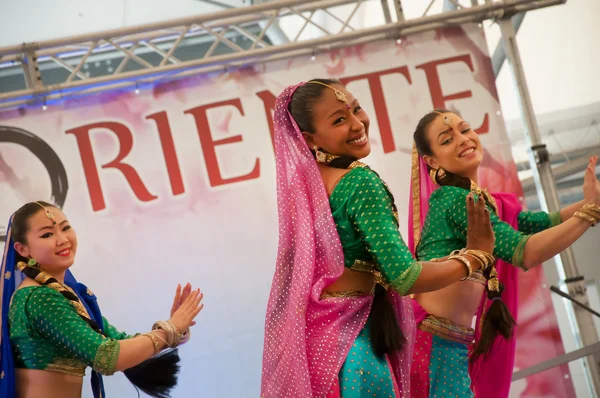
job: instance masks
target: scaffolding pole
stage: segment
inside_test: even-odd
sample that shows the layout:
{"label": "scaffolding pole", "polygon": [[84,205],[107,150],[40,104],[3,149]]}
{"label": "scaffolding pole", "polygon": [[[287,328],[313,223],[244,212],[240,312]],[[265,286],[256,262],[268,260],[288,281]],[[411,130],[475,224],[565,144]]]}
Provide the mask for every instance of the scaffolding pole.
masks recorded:
{"label": "scaffolding pole", "polygon": [[[482,21],[564,3],[565,0],[501,0],[480,4],[474,1],[455,10],[408,20],[404,17],[400,0],[393,0],[396,22],[391,17],[391,12],[381,0],[280,0],[245,7],[223,10],[208,14],[84,35],[0,48],[0,69],[19,67],[19,61],[27,58],[36,59],[38,64],[47,62],[63,66],[69,72],[64,81],[49,85],[44,82],[21,89],[0,93],[0,109],[7,109],[56,101],[118,88],[135,87],[153,82],[179,78],[184,75],[240,66],[303,54],[325,51],[342,46],[348,46],[372,40],[388,39],[435,29]],[[305,19],[308,24],[318,26],[317,18],[324,13],[344,22],[340,31],[324,31],[322,35],[305,39],[297,37],[293,40],[279,40],[270,45],[262,40],[269,29],[285,18],[298,16]],[[141,63],[137,70],[130,70],[120,67],[109,75],[87,77],[79,72],[89,56],[118,52],[127,59]],[[200,35],[213,36],[217,45],[222,44],[232,49],[229,53],[217,54],[212,51],[189,60],[181,60],[173,56],[185,41]],[[372,27],[352,27],[351,17],[359,8],[377,2],[382,8],[387,23]],[[254,42],[248,49],[234,45],[226,36],[227,32],[241,33]],[[139,56],[150,49],[163,58],[156,64],[151,64]],[[348,6],[354,9],[346,19],[337,16],[336,7]],[[30,81],[35,82],[34,70],[23,64],[20,70]],[[247,31],[247,25],[259,23],[262,31],[256,36]]]}
{"label": "scaffolding pole", "polygon": [[[506,54],[517,89],[519,96],[521,113],[525,129],[525,136],[530,146],[530,160],[531,168],[534,172],[534,180],[537,192],[543,209],[547,211],[560,211],[560,203],[551,167],[548,150],[542,140],[534,112],[516,39],[516,34],[514,26],[510,17],[499,19],[499,24]],[[579,330],[580,345],[587,346],[598,342],[598,336],[592,316],[589,312],[583,309],[569,305],[568,310],[575,321],[575,330]],[[559,273],[563,279],[575,278],[580,276],[572,249],[570,247],[555,258]],[[600,392],[600,367],[596,357],[588,356],[586,362],[586,375],[596,397]],[[589,305],[589,300],[587,296],[585,282],[582,280],[567,284],[569,294],[582,303]]]}

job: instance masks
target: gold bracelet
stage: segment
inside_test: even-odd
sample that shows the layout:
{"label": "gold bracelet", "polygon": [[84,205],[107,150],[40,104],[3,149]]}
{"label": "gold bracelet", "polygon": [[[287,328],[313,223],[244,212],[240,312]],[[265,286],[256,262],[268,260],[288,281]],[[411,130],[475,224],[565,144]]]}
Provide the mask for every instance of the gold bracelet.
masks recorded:
{"label": "gold bracelet", "polygon": [[180,331],[173,325],[171,321],[158,321],[153,325],[152,330],[156,330],[159,329],[164,331],[166,335],[166,339],[168,347],[172,348],[176,348],[179,344],[181,340],[182,335]]}
{"label": "gold bracelet", "polygon": [[593,228],[595,226],[597,221],[594,217],[587,215],[587,214],[580,211],[578,211],[574,213],[574,217],[580,218],[581,219],[590,223]]}
{"label": "gold bracelet", "polygon": [[151,339],[154,349],[154,355],[156,355],[160,350],[160,345],[157,339],[156,340],[157,336],[150,332],[149,333],[145,333],[141,335],[144,336],[146,336]]}
{"label": "gold bracelet", "polygon": [[462,282],[470,277],[471,277],[473,271],[472,268],[470,261],[465,257],[461,255],[451,255],[448,259],[448,260],[452,260],[453,259],[461,261],[466,267],[468,271],[468,275],[461,279]]}
{"label": "gold bracelet", "polygon": [[587,203],[582,206],[579,210],[574,213],[574,216],[589,222],[594,227],[600,220],[600,206],[593,203]]}
{"label": "gold bracelet", "polygon": [[477,258],[482,265],[481,269],[482,271],[486,269],[490,266],[495,263],[495,258],[493,255],[482,250],[472,249],[464,249],[460,251],[460,255],[469,255]]}

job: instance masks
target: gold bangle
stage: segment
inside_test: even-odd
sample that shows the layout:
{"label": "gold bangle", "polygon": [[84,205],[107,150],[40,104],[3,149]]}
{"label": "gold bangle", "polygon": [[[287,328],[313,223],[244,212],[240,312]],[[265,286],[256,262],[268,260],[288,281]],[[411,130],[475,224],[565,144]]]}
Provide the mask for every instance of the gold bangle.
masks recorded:
{"label": "gold bangle", "polygon": [[159,329],[164,331],[166,335],[166,339],[168,347],[172,348],[176,348],[179,344],[181,340],[182,335],[180,331],[173,325],[171,321],[158,321],[153,325],[152,330],[156,330]]}
{"label": "gold bangle", "polygon": [[482,250],[472,249],[463,249],[459,254],[466,255],[470,255],[478,259],[482,265],[481,269],[482,271],[486,269],[490,266],[495,263],[495,258],[493,255]]}
{"label": "gold bangle", "polygon": [[574,213],[574,216],[589,222],[594,227],[600,220],[600,206],[596,204],[592,203],[585,203],[579,210]]}
{"label": "gold bangle", "polygon": [[466,276],[460,280],[463,281],[469,278],[472,274],[473,270],[469,260],[465,257],[461,255],[452,255],[447,259],[450,260],[454,259],[460,261],[464,264],[468,271],[467,276]]}
{"label": "gold bangle", "polygon": [[157,335],[156,337],[153,333],[149,332],[150,333],[146,333],[142,334],[142,336],[146,336],[151,339],[154,349],[154,355],[156,355],[160,350],[160,345],[157,339]]}
{"label": "gold bangle", "polygon": [[580,211],[578,211],[574,213],[574,217],[580,218],[581,219],[590,223],[592,227],[596,225],[597,221],[594,217],[590,216],[587,214]]}

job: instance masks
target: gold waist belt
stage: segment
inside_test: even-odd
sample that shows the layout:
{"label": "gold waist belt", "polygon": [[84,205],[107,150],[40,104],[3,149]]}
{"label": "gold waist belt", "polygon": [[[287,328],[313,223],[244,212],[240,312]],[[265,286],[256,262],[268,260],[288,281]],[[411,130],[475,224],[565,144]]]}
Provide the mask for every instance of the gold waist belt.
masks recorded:
{"label": "gold waist belt", "polygon": [[456,324],[449,320],[444,318],[440,318],[430,315],[423,320],[419,326],[419,329],[430,333],[436,336],[455,342],[467,345],[473,344],[474,339],[474,330],[471,328],[466,328]]}

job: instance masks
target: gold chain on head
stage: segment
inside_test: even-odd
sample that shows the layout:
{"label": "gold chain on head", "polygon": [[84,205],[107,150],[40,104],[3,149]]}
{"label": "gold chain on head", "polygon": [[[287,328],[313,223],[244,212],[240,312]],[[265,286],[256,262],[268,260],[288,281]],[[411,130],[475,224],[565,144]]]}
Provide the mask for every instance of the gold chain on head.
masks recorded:
{"label": "gold chain on head", "polygon": [[346,93],[329,85],[315,80],[311,80],[306,83],[313,84],[319,84],[328,88],[329,88],[334,91],[337,100],[341,102],[344,102],[347,109],[350,109],[350,107]]}
{"label": "gold chain on head", "polygon": [[37,201],[33,203],[35,203],[41,207],[45,212],[46,217],[52,220],[53,224],[56,224],[55,217],[55,213],[47,208],[43,205]]}
{"label": "gold chain on head", "polygon": [[440,112],[436,111],[432,111],[432,113],[434,113],[438,114],[443,117],[443,124],[449,127],[453,126],[452,125],[452,118]]}

